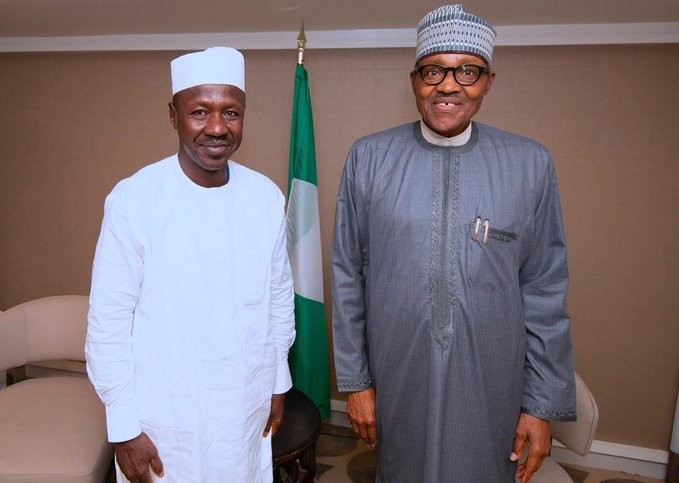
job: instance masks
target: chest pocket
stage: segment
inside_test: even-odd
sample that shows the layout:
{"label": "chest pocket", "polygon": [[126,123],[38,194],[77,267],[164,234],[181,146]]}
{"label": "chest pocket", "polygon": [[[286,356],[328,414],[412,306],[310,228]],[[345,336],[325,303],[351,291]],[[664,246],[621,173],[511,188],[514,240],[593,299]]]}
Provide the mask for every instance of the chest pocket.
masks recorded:
{"label": "chest pocket", "polygon": [[482,222],[473,221],[465,229],[465,251],[467,279],[468,285],[475,289],[499,292],[505,292],[512,282],[518,279],[517,254],[517,234],[509,231],[488,227],[487,232]]}

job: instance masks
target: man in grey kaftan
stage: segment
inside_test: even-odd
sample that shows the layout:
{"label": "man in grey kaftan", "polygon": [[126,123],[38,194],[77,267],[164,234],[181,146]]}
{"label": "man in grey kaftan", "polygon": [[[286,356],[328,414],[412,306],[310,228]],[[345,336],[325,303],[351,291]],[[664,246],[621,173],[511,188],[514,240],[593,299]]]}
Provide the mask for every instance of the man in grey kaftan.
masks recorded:
{"label": "man in grey kaftan", "polygon": [[[449,102],[432,115],[438,104],[417,100],[424,119],[357,140],[349,153],[338,196],[333,257],[334,342],[338,389],[350,393],[347,413],[356,431],[368,444],[376,444],[379,462],[378,481],[392,483],[513,482],[519,454],[527,442],[537,453],[517,475],[527,481],[549,451],[549,434],[525,429],[531,424],[543,425],[545,420],[572,420],[575,415],[575,395],[569,317],[565,307],[568,281],[565,239],[554,167],[546,149],[534,141],[470,121],[487,89],[481,93],[467,89],[459,102],[448,92]],[[489,55],[446,49],[446,54],[435,56],[436,64],[478,61],[474,55],[489,62]],[[468,117],[446,124],[453,103],[464,105],[470,100]],[[440,90],[465,90],[463,86],[454,87],[459,72],[444,71]],[[414,71],[413,88],[417,98],[428,86],[418,84],[420,71]],[[424,53],[416,66],[429,63],[431,53]],[[514,430],[525,435],[517,447]]]}

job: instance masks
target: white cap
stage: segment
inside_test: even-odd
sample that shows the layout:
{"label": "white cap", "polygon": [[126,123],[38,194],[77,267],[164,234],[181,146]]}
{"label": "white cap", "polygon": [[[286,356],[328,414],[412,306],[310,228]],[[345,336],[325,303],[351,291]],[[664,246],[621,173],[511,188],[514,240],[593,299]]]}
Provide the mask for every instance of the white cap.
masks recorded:
{"label": "white cap", "polygon": [[245,92],[244,71],[244,58],[240,52],[230,47],[212,47],[200,52],[191,53],[179,57],[171,61],[172,93],[173,95],[182,90],[199,85],[210,84],[225,84],[235,86]]}

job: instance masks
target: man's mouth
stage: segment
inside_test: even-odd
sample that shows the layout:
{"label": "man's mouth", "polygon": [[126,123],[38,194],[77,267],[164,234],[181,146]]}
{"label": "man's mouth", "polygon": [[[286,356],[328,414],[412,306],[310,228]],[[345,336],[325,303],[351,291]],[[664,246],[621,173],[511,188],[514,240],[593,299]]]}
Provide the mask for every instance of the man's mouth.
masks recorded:
{"label": "man's mouth", "polygon": [[453,100],[449,99],[440,99],[434,101],[434,105],[437,106],[448,107],[452,107],[461,105],[462,104],[458,101]]}
{"label": "man's mouth", "polygon": [[211,143],[209,144],[203,144],[202,147],[209,153],[213,155],[221,155],[227,150],[229,145],[226,143]]}

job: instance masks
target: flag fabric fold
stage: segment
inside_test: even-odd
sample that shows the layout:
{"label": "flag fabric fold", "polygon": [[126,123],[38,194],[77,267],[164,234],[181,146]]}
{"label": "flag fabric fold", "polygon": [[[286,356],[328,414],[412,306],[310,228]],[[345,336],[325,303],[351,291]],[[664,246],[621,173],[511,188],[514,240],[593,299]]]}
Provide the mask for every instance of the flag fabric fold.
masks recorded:
{"label": "flag fabric fold", "polygon": [[323,293],[323,279],[314,130],[307,70],[302,65],[296,66],[289,162],[287,222],[287,245],[294,280],[296,333],[296,339],[290,351],[289,361],[294,387],[308,395],[318,407],[322,418],[330,418],[330,403],[327,330]]}

